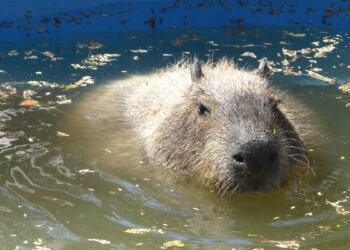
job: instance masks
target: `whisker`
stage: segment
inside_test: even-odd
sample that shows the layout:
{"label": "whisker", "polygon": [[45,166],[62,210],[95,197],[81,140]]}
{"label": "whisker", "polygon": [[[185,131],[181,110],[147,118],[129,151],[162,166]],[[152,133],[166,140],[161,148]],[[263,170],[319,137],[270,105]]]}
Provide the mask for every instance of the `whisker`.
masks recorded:
{"label": "whisker", "polygon": [[288,145],[283,147],[287,148],[291,148],[298,149],[303,151],[308,152],[308,150],[304,148],[295,146]]}
{"label": "whisker", "polygon": [[[307,171],[306,176],[308,173],[309,168],[315,177],[316,175],[310,164],[309,160],[305,155],[301,154],[293,154],[288,156],[291,157],[291,158],[299,163],[301,163],[307,167]],[[303,157],[306,161],[307,162],[298,159],[293,156],[299,156]]]}
{"label": "whisker", "polygon": [[305,148],[302,142],[297,139],[293,138],[284,138],[279,140],[282,141],[290,140],[299,144],[300,147]]}

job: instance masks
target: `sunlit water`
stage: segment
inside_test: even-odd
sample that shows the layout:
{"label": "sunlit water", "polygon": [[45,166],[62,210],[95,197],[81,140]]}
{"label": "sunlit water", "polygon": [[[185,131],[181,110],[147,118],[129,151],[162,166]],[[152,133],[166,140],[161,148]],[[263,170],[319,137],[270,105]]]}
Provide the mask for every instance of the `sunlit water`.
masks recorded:
{"label": "sunlit water", "polygon": [[[349,249],[350,219],[349,209],[350,157],[350,109],[345,106],[350,101],[350,97],[338,90],[338,85],[349,80],[349,35],[343,30],[287,30],[297,34],[305,34],[305,38],[287,35],[284,28],[246,28],[244,34],[228,28],[203,28],[186,30],[178,29],[141,32],[101,33],[10,42],[0,44],[0,71],[0,81],[3,92],[12,92],[11,85],[18,91],[2,99],[0,118],[1,125],[0,140],[0,240],[2,249],[31,249],[38,245],[59,249],[159,249],[167,241],[180,240],[186,249],[243,249],[283,247],[330,249]],[[313,166],[316,176],[310,172],[299,184],[272,194],[256,195],[228,195],[220,198],[208,190],[192,182],[189,177],[149,165],[146,159],[140,159],[129,152],[115,152],[109,138],[102,138],[98,141],[89,140],[88,133],[83,140],[68,124],[78,116],[76,110],[82,100],[98,86],[134,73],[146,73],[179,59],[183,54],[196,55],[204,60],[209,57],[216,60],[223,56],[233,57],[239,65],[253,68],[259,65],[256,58],[241,56],[245,51],[254,52],[258,59],[265,56],[276,64],[275,68],[282,69],[282,59],[287,58],[294,72],[304,73],[311,68],[321,68],[320,74],[337,80],[335,85],[305,75],[297,76],[277,72],[272,76],[273,83],[301,100],[314,111],[323,130],[319,135],[324,144],[313,148]],[[292,57],[282,54],[282,48],[296,50],[304,48],[317,48],[314,41],[320,41],[319,47],[335,42],[335,49],[322,58],[313,58],[314,53],[299,58],[292,63]],[[117,53],[121,55],[104,66],[97,66],[97,70],[85,69],[74,69],[70,64],[80,64],[92,54]],[[95,79],[95,84],[66,90],[64,87],[35,87],[22,83],[32,80],[41,80],[62,85],[71,84],[88,75]],[[38,92],[32,98],[38,101],[40,106],[29,107],[21,106],[23,90],[32,89]],[[89,39],[103,44],[102,49],[77,48],[76,42],[87,44]],[[57,104],[57,95],[65,95],[73,104]],[[64,59],[55,61],[39,52],[49,51]],[[19,55],[8,56],[10,50],[16,50]],[[135,53],[131,50],[144,49],[146,53]],[[140,229],[136,233],[124,232],[129,229]],[[23,59],[32,55],[38,55],[37,59]],[[71,135],[61,137],[57,131]],[[310,60],[317,60],[310,68]],[[323,38],[335,39],[329,42]]]}

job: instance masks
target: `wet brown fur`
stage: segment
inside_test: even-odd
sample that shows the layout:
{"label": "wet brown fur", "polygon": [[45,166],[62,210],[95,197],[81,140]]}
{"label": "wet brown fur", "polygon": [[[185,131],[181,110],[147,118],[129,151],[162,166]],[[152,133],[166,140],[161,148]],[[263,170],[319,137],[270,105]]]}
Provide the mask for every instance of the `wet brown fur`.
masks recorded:
{"label": "wet brown fur", "polygon": [[[221,194],[228,192],[239,192],[272,191],[284,185],[295,176],[293,166],[295,162],[300,162],[309,168],[306,146],[310,139],[309,133],[312,129],[308,112],[290,97],[270,85],[268,80],[254,71],[238,68],[231,60],[223,59],[216,63],[208,62],[202,65],[203,76],[195,82],[191,77],[190,70],[194,62],[190,60],[184,60],[148,75],[133,76],[127,79],[118,81],[104,88],[99,92],[94,104],[90,104],[90,112],[103,114],[100,126],[106,127],[109,123],[107,130],[113,131],[113,123],[121,121],[133,130],[146,154],[155,164],[165,167],[179,170],[189,175],[197,181]],[[272,141],[278,144],[280,165],[277,171],[266,174],[264,183],[260,185],[260,190],[254,190],[253,183],[248,174],[233,168],[231,160],[232,155],[243,142],[255,140]],[[211,116],[200,116],[195,105],[199,103],[204,103],[211,108]],[[273,104],[279,99],[283,101],[278,104]],[[84,107],[85,113],[88,108]]]}

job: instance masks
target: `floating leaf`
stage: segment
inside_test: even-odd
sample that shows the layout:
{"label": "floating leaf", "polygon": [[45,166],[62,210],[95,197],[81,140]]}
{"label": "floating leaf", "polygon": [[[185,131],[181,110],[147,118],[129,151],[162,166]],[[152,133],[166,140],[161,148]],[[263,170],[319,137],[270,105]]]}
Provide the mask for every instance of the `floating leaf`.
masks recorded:
{"label": "floating leaf", "polygon": [[150,230],[152,229],[150,229],[135,228],[131,229],[127,229],[123,232],[129,233],[136,234],[144,234],[152,231]]}
{"label": "floating leaf", "polygon": [[321,80],[327,82],[332,85],[336,82],[336,80],[325,76],[319,74],[310,70],[308,71],[308,75],[316,79]]}
{"label": "floating leaf", "polygon": [[93,173],[96,171],[94,170],[86,169],[82,169],[78,171],[80,174]]}
{"label": "floating leaf", "polygon": [[241,56],[248,56],[254,58],[256,58],[256,55],[254,53],[250,52],[243,52],[245,53],[241,54]]}
{"label": "floating leaf", "polygon": [[265,238],[261,236],[262,237],[264,242],[275,244],[275,246],[282,248],[289,248],[298,249],[300,246],[299,241],[282,241],[272,240]]}
{"label": "floating leaf", "polygon": [[88,241],[95,242],[99,243],[103,245],[107,245],[111,243],[110,241],[102,239],[88,239]]}
{"label": "floating leaf", "polygon": [[94,81],[91,76],[85,76],[83,77],[79,80],[73,84],[70,84],[65,87],[66,90],[68,90],[76,88],[82,85],[89,84],[93,84],[94,82]]}
{"label": "floating leaf", "polygon": [[23,101],[22,101],[20,105],[23,106],[30,107],[35,106],[39,106],[39,105],[38,101],[32,100],[33,99],[28,99]]}
{"label": "floating leaf", "polygon": [[350,94],[350,81],[346,82],[345,84],[341,84],[338,88],[344,93]]}
{"label": "floating leaf", "polygon": [[130,51],[133,53],[147,53],[148,51],[144,49],[137,49],[135,50],[131,49]]}
{"label": "floating leaf", "polygon": [[63,132],[57,131],[57,136],[62,137],[67,137],[70,135],[68,134]]}
{"label": "floating leaf", "polygon": [[12,50],[7,53],[9,57],[10,56],[18,56],[19,55],[18,51],[14,50]]}
{"label": "floating leaf", "polygon": [[43,26],[39,28],[38,27],[38,32],[41,33],[45,31],[46,27],[47,26]]}
{"label": "floating leaf", "polygon": [[350,213],[350,211],[340,210],[336,210],[337,214],[344,215],[346,215]]}
{"label": "floating leaf", "polygon": [[296,33],[284,31],[285,34],[293,37],[297,37],[302,38],[306,36],[306,34],[304,33]]}
{"label": "floating leaf", "polygon": [[169,241],[164,243],[163,246],[163,248],[167,249],[170,248],[179,247],[183,247],[185,244],[179,240],[172,240],[174,241]]}

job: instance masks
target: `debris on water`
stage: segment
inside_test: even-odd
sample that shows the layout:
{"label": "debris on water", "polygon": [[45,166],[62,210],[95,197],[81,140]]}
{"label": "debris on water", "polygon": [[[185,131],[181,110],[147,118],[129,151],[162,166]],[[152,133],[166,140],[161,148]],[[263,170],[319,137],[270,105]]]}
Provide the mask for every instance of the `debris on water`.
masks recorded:
{"label": "debris on water", "polygon": [[28,140],[29,142],[33,142],[37,139],[33,136],[31,137],[29,137]]}
{"label": "debris on water", "polygon": [[304,38],[306,35],[305,33],[296,33],[285,31],[283,31],[284,34],[294,37]]}
{"label": "debris on water", "polygon": [[34,55],[30,55],[32,56],[24,56],[24,60],[33,60],[38,59],[38,56]]}
{"label": "debris on water", "polygon": [[57,95],[59,96],[55,96],[57,97],[58,101],[55,102],[60,105],[65,104],[71,104],[72,100],[71,102],[71,99],[66,99],[68,98],[64,95]]}
{"label": "debris on water", "polygon": [[326,204],[329,204],[336,209],[336,213],[342,215],[346,215],[350,214],[350,211],[345,210],[344,206],[340,204],[347,202],[349,198],[349,196],[346,196],[346,197],[340,200],[338,200],[334,202],[332,202],[328,200],[326,200]]}
{"label": "debris on water", "polygon": [[45,51],[41,53],[44,55],[46,55],[46,56],[51,58],[55,56],[55,54],[49,51]]}
{"label": "debris on water", "polygon": [[335,45],[339,43],[337,42],[335,42],[333,43],[320,48],[314,48],[313,51],[317,51],[316,52],[314,56],[315,58],[326,57],[326,53],[328,53],[332,52],[335,48],[334,44]]}
{"label": "debris on water", "polygon": [[92,173],[97,172],[95,170],[87,169],[82,169],[78,171],[80,174]]}
{"label": "debris on water", "polygon": [[349,81],[344,84],[342,84],[338,87],[343,93],[350,94],[350,81]]}
{"label": "debris on water", "polygon": [[292,75],[299,76],[304,75],[300,72],[296,72],[291,69],[292,68],[286,67],[283,69],[283,73],[287,74],[288,75]]}
{"label": "debris on water", "polygon": [[87,115],[83,118],[87,120],[92,120],[100,118],[102,116],[98,113],[93,113],[88,115]]}
{"label": "debris on water", "polygon": [[111,54],[105,53],[107,54],[101,54],[91,55],[88,59],[88,61],[105,62],[111,62],[116,60],[116,57],[120,57],[122,55],[120,54],[115,54],[117,53]]}
{"label": "debris on water", "polygon": [[318,72],[323,70],[323,69],[315,67],[316,68],[311,68],[310,71]]}
{"label": "debris on water", "polygon": [[108,64],[106,63],[112,62],[117,60],[116,58],[121,56],[121,54],[115,54],[117,53],[111,54],[105,53],[107,54],[100,54],[90,55],[87,59],[82,61],[82,65],[80,64],[69,64],[75,69],[89,69],[96,70],[98,69],[97,66],[104,66]]}
{"label": "debris on water", "polygon": [[[131,229],[126,229],[124,232],[132,234],[142,234],[140,235],[145,234],[151,232],[155,233],[164,234],[164,231],[161,229],[151,228],[153,229],[147,228],[129,228]],[[120,191],[122,191],[122,189],[119,190],[119,187],[118,190]]]}
{"label": "debris on water", "polygon": [[327,232],[333,232],[335,231],[332,231],[330,227],[328,226],[319,226],[319,228]]}
{"label": "debris on water", "polygon": [[5,131],[9,128],[8,127],[5,123],[0,122],[0,131]]}
{"label": "debris on water", "polygon": [[88,42],[89,44],[88,48],[91,50],[94,50],[99,49],[103,47],[103,44],[101,42],[89,40]]}
{"label": "debris on water", "polygon": [[319,74],[311,70],[307,70],[309,76],[314,78],[320,80],[324,81],[332,85],[335,84],[336,80],[325,76]]}
{"label": "debris on water", "polygon": [[288,56],[293,57],[297,55],[297,51],[283,48],[282,49],[283,54]]}
{"label": "debris on water", "polygon": [[350,212],[350,211],[340,210],[336,210],[337,214],[346,215],[348,215]]}
{"label": "debris on water", "polygon": [[147,53],[148,51],[144,49],[131,49],[130,51],[133,53]]}
{"label": "debris on water", "polygon": [[257,58],[255,54],[251,52],[245,52],[242,54],[240,55],[243,56],[248,57],[248,56],[253,58]]}
{"label": "debris on water", "polygon": [[38,101],[37,101],[30,99],[25,99],[27,100],[23,100],[20,104],[22,106],[29,107],[36,106],[40,106]]}
{"label": "debris on water", "polygon": [[12,50],[7,53],[9,57],[10,56],[18,56],[19,54],[17,50]]}
{"label": "debris on water", "polygon": [[86,86],[86,84],[93,84],[94,82],[93,78],[90,76],[85,76],[83,77],[79,80],[72,84],[67,85],[65,88],[67,90],[73,89],[78,87],[81,86]]}
{"label": "debris on water", "polygon": [[267,243],[271,243],[278,247],[283,248],[287,248],[298,249],[300,246],[300,242],[295,240],[288,241],[283,241],[273,240],[265,238],[263,236],[259,236],[263,239],[263,241]]}
{"label": "debris on water", "polygon": [[88,239],[88,241],[92,242],[96,242],[101,244],[104,245],[109,245],[111,242],[107,240],[101,239]]}
{"label": "debris on water", "polygon": [[45,31],[46,27],[47,26],[43,26],[39,28],[38,29],[38,33],[43,33]]}
{"label": "debris on water", "polygon": [[131,229],[127,229],[123,232],[134,234],[144,234],[152,231],[152,229],[147,229],[137,228],[133,228]]}
{"label": "debris on water", "polygon": [[182,241],[178,240],[172,240],[174,241],[169,241],[164,243],[162,247],[162,248],[167,249],[171,248],[184,247],[185,245]]}
{"label": "debris on water", "polygon": [[63,132],[57,131],[56,135],[57,133],[57,136],[62,137],[67,137],[71,135],[68,134]]}

